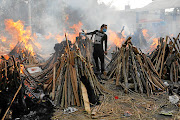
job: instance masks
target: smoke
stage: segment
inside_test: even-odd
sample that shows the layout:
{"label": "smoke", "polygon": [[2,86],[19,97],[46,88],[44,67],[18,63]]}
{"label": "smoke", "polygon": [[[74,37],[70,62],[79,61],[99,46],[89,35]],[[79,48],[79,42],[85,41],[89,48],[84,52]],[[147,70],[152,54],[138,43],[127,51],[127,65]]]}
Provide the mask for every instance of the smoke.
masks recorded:
{"label": "smoke", "polygon": [[[110,29],[118,29],[122,27],[120,26],[116,27],[112,26],[112,28],[110,28],[112,23],[113,24],[120,22],[118,20],[117,22],[118,16],[118,12],[114,9],[104,4],[98,4],[97,0],[75,0],[77,1],[71,0],[37,0],[39,1],[33,0],[19,0],[15,1],[8,0],[4,1],[1,1],[1,8],[5,11],[2,15],[1,19],[1,25],[5,19],[13,19],[14,21],[21,20],[25,22],[25,27],[30,26],[30,22],[32,27],[32,32],[37,34],[38,37],[37,40],[41,45],[42,51],[45,54],[49,54],[53,52],[54,44],[58,42],[55,38],[50,39],[46,40],[44,36],[49,35],[47,34],[51,33],[55,36],[59,34],[64,35],[62,34],[64,30],[68,31],[71,33],[75,32],[69,27],[75,25],[73,24],[78,24],[79,21],[81,21],[83,25],[82,28],[88,31],[92,31],[100,28],[100,26],[104,23],[108,25]],[[66,21],[65,22],[66,17],[67,16],[70,18]],[[3,28],[4,26],[0,27]]]}
{"label": "smoke", "polygon": [[[55,36],[58,35],[63,35],[64,30],[69,31],[67,32],[71,33],[75,32],[69,27],[81,21],[83,25],[81,28],[87,30],[87,32],[93,31],[100,28],[101,24],[108,24],[108,29],[112,30],[116,32],[120,32],[123,26],[125,26],[125,36],[136,33],[138,28],[144,29],[148,29],[148,35],[158,37],[168,34],[172,34],[176,35],[177,33],[174,29],[172,33],[170,32],[173,30],[177,23],[169,21],[172,19],[167,20],[163,17],[172,17],[170,16],[165,16],[165,12],[161,10],[144,12],[140,9],[132,10],[132,9],[125,11],[120,11],[112,7],[114,5],[110,3],[109,4],[105,4],[99,0],[18,0],[14,1],[10,0],[0,0],[0,13],[1,17],[0,20],[1,26],[0,28],[2,32],[4,28],[4,19],[13,19],[14,21],[21,20],[25,22],[25,26],[29,26],[30,24],[29,16],[31,16],[31,24],[33,33],[36,33],[38,37],[37,40],[42,46],[42,53],[47,54],[54,52],[53,47],[54,49],[54,44],[58,42],[54,37],[48,40],[44,37],[50,33]],[[162,20],[159,22],[155,21],[154,23],[149,21],[153,20]],[[66,21],[67,15],[69,19]],[[143,22],[144,18],[147,22]],[[156,32],[156,36],[154,35]],[[31,15],[28,14],[31,13]],[[169,26],[172,25],[172,27]]]}

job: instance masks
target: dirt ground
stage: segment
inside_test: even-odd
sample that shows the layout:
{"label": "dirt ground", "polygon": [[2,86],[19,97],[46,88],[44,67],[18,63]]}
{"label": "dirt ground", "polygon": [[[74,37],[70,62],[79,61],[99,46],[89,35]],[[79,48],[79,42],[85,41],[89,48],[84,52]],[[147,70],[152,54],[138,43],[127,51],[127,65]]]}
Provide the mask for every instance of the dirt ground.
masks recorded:
{"label": "dirt ground", "polygon": [[[118,88],[116,88],[115,83],[113,80],[107,80],[109,81],[105,81],[104,87],[112,91],[112,93],[110,94],[106,94],[100,98],[101,100],[101,105],[99,105],[99,112],[94,116],[88,115],[85,111],[83,107],[74,107],[79,110],[77,111],[69,114],[65,114],[63,113],[63,109],[59,108],[55,109],[55,112],[52,118],[52,120],[89,120],[93,119],[104,120],[152,120],[180,120],[180,112],[178,106],[174,105],[171,104],[168,99],[168,95],[167,92],[160,92],[155,94],[157,95],[152,95],[148,98],[146,94],[141,94],[133,92],[128,93],[130,94],[125,94]],[[172,115],[166,116],[168,115],[163,115],[160,113],[168,113]],[[92,109],[95,107],[91,107]]]}

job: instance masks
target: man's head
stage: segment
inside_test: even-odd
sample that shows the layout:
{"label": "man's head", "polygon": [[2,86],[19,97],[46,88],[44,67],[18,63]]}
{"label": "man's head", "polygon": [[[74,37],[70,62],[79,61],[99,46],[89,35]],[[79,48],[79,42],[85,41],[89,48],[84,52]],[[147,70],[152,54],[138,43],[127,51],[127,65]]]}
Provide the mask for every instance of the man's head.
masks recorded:
{"label": "man's head", "polygon": [[102,24],[100,30],[102,32],[106,32],[107,30],[107,25],[106,24]]}

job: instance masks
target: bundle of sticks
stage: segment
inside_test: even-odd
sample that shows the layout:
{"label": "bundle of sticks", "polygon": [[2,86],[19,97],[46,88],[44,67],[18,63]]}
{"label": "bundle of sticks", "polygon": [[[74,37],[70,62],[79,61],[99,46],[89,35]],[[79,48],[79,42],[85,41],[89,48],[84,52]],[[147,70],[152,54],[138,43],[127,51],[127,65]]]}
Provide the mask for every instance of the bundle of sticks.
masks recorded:
{"label": "bundle of sticks", "polygon": [[[56,53],[53,53],[51,57],[45,62],[40,64],[39,66],[41,67],[43,71],[40,73],[35,75],[34,77],[37,81],[38,80],[39,83],[43,83],[43,84],[47,82],[48,81],[52,81],[53,71],[54,64],[57,62],[57,63],[61,63],[59,62],[61,57],[61,56],[65,54],[65,51],[64,51],[67,46],[67,42],[65,41],[63,41],[60,43],[55,44],[54,48],[55,52]],[[68,41],[69,46],[70,48],[71,43],[72,42]]]}
{"label": "bundle of sticks", "polygon": [[180,79],[180,42],[179,38],[180,34],[177,34],[179,35],[175,38],[173,37],[172,39],[168,36],[167,35],[165,39],[160,37],[159,44],[155,50],[149,56],[151,60],[155,67],[156,71],[158,71],[159,75],[159,77],[165,80],[172,80],[170,81],[174,84],[177,84]]}
{"label": "bundle of sticks", "polygon": [[109,77],[113,77],[116,81],[116,85],[119,86],[121,86],[123,88],[125,93],[128,93],[129,90],[135,90],[135,92],[138,92],[143,93],[143,92],[147,93],[148,97],[151,93],[152,95],[154,91],[164,90],[166,88],[162,81],[160,80],[158,72],[157,72],[152,63],[150,59],[143,53],[138,51],[138,49],[132,45],[131,41],[131,37],[129,37],[122,46],[117,53],[116,53],[107,67],[108,71]]}

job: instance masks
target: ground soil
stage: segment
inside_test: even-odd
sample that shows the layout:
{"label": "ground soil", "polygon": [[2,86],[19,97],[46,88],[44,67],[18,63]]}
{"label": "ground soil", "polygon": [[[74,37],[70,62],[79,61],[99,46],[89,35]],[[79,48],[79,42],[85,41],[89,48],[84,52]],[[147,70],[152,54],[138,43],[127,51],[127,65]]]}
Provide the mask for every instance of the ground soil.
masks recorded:
{"label": "ground soil", "polygon": [[[109,80],[104,82],[105,83],[103,86],[108,89],[112,91],[112,93],[106,94],[100,98],[101,105],[98,113],[93,117],[94,119],[103,120],[180,120],[180,116],[179,107],[176,105],[171,104],[168,99],[169,96],[168,96],[167,92],[162,92],[156,93],[156,94],[149,97],[145,94],[136,93],[132,91],[127,94],[126,94],[120,89],[115,86],[115,82],[113,80]],[[62,108],[56,108],[52,120],[91,120],[92,116],[87,114],[84,109],[83,107],[74,107],[78,109],[76,112],[68,114],[64,114]],[[172,116],[167,116],[159,114],[163,111],[164,111],[172,113]],[[125,116],[126,113],[129,113],[130,116]],[[93,106],[92,109],[94,108]]]}

